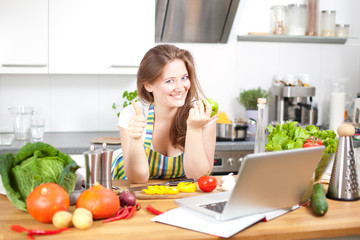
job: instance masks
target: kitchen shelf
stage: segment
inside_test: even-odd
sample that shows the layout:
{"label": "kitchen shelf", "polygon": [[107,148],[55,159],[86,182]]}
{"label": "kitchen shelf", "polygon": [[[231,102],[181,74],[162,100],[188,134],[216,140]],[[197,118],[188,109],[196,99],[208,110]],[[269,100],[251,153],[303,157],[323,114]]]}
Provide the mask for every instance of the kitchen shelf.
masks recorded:
{"label": "kitchen shelf", "polygon": [[348,38],[332,37],[323,37],[301,36],[289,36],[267,35],[238,35],[237,37],[237,41],[243,41],[264,42],[278,42],[299,43],[316,43],[335,44],[345,44]]}

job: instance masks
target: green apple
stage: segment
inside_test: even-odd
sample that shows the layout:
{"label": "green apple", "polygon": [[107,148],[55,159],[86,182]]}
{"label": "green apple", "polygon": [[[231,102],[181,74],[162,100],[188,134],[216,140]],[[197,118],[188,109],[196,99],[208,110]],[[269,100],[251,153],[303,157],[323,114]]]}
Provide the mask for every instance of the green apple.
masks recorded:
{"label": "green apple", "polygon": [[205,99],[209,102],[212,108],[211,115],[211,117],[215,115],[218,111],[218,103],[214,100],[210,98]]}

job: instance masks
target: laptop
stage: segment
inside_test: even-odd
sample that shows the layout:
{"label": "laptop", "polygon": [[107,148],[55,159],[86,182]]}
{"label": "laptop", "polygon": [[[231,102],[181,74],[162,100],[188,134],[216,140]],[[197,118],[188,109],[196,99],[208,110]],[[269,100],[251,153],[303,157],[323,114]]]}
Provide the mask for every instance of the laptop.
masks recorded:
{"label": "laptop", "polygon": [[282,209],[289,210],[294,206],[298,205],[312,178],[316,168],[325,150],[324,146],[319,147],[305,148],[299,149],[251,154],[247,155],[242,162],[236,179],[236,183],[232,191],[213,193],[208,193],[196,196],[186,198],[176,199],[175,203],[180,206],[192,209],[214,217],[218,220],[227,220]]}

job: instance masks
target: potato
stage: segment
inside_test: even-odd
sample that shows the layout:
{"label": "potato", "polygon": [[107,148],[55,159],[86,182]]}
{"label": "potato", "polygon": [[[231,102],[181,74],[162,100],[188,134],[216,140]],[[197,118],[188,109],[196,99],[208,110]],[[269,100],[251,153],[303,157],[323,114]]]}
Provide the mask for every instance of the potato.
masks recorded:
{"label": "potato", "polygon": [[88,214],[92,219],[93,217],[93,216],[90,210],[89,210],[85,208],[79,207],[81,208],[76,208],[73,214],[75,215],[75,214],[79,213]]}
{"label": "potato", "polygon": [[92,213],[88,210],[84,208],[77,208],[74,212],[72,219],[73,224],[76,228],[84,230],[90,228],[93,222],[93,217]]}
{"label": "potato", "polygon": [[52,221],[55,227],[58,228],[64,228],[71,227],[72,225],[72,215],[70,212],[66,211],[59,211],[55,213],[52,219]]}

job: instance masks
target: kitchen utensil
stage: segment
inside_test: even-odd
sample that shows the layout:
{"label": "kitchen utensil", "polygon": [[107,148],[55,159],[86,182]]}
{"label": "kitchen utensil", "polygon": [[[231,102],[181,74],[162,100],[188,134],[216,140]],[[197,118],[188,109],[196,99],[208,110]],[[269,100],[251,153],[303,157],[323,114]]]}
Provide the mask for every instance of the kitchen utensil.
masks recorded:
{"label": "kitchen utensil", "polygon": [[16,140],[29,140],[30,138],[30,132],[31,122],[33,111],[33,107],[25,106],[14,106],[16,107],[11,107],[8,109],[11,114],[13,122],[13,126]]}
{"label": "kitchen utensil", "polygon": [[355,131],[354,127],[349,124],[343,124],[339,126],[337,131],[339,136],[339,140],[336,152],[328,190],[327,197],[332,199],[339,200],[355,200],[360,199],[359,191],[358,176],[355,157],[354,153],[353,142],[352,136],[354,135]]}
{"label": "kitchen utensil", "polygon": [[90,151],[85,152],[83,153],[85,160],[85,170],[86,174],[85,179],[85,188],[87,189],[91,187],[97,182],[99,182],[100,178],[100,170],[101,152],[97,151],[94,150],[94,145],[90,145]]}
{"label": "kitchen utensil", "polygon": [[101,153],[100,168],[99,183],[103,186],[111,190],[112,189],[111,170],[111,161],[112,163],[113,150],[107,148],[107,144],[105,143],[103,143]]}
{"label": "kitchen utensil", "polygon": [[129,191],[133,192],[137,191],[141,191],[143,189],[147,189],[149,185],[150,186],[156,185],[163,186],[176,186],[181,182],[194,182],[194,179],[176,179],[178,180],[174,180],[161,183],[157,184],[149,184],[133,187],[128,188]]}
{"label": "kitchen utensil", "polygon": [[121,144],[120,138],[118,137],[99,137],[91,139],[91,142],[94,143],[105,143],[110,145],[111,144]]}
{"label": "kitchen utensil", "polygon": [[217,128],[216,132],[218,141],[243,141],[246,139],[247,135],[248,123],[254,125],[255,125],[255,121],[251,119],[242,118],[238,118],[230,124],[217,123]]}

